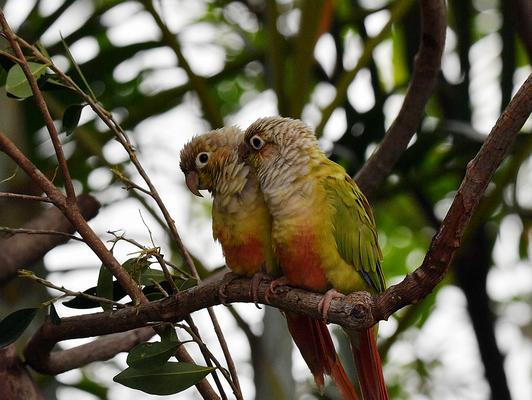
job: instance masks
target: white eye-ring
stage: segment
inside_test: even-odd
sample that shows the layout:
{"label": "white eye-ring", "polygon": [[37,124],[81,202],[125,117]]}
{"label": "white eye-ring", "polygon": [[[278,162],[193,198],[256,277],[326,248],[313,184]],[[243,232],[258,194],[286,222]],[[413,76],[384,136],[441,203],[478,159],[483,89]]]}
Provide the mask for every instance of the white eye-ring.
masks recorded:
{"label": "white eye-ring", "polygon": [[254,135],[249,141],[250,144],[252,148],[256,150],[260,150],[264,145],[265,143],[263,139],[257,135]]}
{"label": "white eye-ring", "polygon": [[206,152],[202,152],[198,154],[195,161],[197,168],[202,168],[208,163],[210,155],[210,153]]}

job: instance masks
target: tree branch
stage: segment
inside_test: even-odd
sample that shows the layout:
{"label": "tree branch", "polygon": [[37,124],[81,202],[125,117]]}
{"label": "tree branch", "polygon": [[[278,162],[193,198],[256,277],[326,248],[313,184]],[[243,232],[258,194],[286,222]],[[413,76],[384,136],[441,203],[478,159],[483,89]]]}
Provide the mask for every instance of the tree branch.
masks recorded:
{"label": "tree branch", "polygon": [[434,89],[440,69],[441,58],[445,42],[446,20],[445,2],[441,0],[420,0],[422,29],[419,49],[415,59],[412,78],[402,106],[397,117],[389,129],[384,139],[376,150],[356,175],[355,180],[367,197],[372,197],[392,170],[394,165],[405,150],[410,140],[414,134],[420,122],[426,104]]}
{"label": "tree branch", "polygon": [[[19,235],[14,237],[0,241],[0,285],[4,283],[15,276],[17,269],[28,266],[39,260],[50,250],[61,244],[66,242],[69,238],[56,235]],[[75,228],[70,223],[57,208],[47,208],[39,215],[24,225],[23,228],[34,230],[51,230],[71,234],[75,232]],[[89,220],[93,218],[97,215],[100,205],[96,199],[89,195],[83,194],[77,197],[78,208],[85,219]]]}
{"label": "tree branch", "polygon": [[375,320],[386,319],[394,312],[408,304],[414,304],[427,295],[443,278],[455,252],[460,245],[463,234],[493,174],[508,152],[520,129],[532,112],[532,73],[510,102],[475,157],[468,165],[465,176],[449,210],[432,242],[421,266],[412,273],[408,274],[400,284],[389,287],[376,301],[374,316]]}
{"label": "tree branch", "polygon": [[[354,292],[340,301],[333,299],[329,312],[329,321],[351,329],[363,329],[389,317],[392,313],[409,304],[415,304],[431,292],[442,279],[456,250],[459,246],[465,229],[483,194],[491,177],[504,158],[520,129],[532,111],[532,74],[513,98],[474,159],[470,162],[465,176],[448,213],[433,240],[422,265],[398,284],[390,287],[383,293],[373,297],[365,292]],[[46,321],[28,343],[25,353],[28,363],[38,370],[46,370],[52,347],[61,340],[107,334],[134,329],[158,322],[178,322],[197,310],[220,304],[218,293],[222,280],[208,282],[160,301],[107,313],[99,313],[61,319],[59,326]],[[301,290],[286,288],[270,295],[268,304],[264,295],[270,283],[262,281],[258,289],[258,301],[288,311],[305,314],[317,319],[322,318],[317,308],[322,295]],[[237,302],[252,302],[249,279],[238,279],[229,283],[225,288],[228,303]]]}
{"label": "tree branch", "polygon": [[17,37],[11,29],[5,18],[3,11],[0,8],[0,26],[17,57],[21,61],[19,64],[23,71],[34,95],[34,99],[43,117],[53,145],[60,169],[62,173],[67,196],[67,203],[75,208],[76,200],[76,196],[66,159],[64,155],[58,133],[43,96],[38,87],[37,81],[33,75],[17,40]]}

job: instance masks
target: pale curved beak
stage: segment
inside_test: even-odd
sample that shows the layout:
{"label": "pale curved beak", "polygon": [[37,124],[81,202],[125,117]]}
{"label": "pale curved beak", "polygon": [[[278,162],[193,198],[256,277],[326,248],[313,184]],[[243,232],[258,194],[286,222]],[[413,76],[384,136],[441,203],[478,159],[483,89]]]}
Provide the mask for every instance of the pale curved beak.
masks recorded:
{"label": "pale curved beak", "polygon": [[200,193],[198,189],[199,185],[199,177],[196,171],[191,171],[185,174],[185,178],[186,184],[189,190],[195,195],[199,197],[203,197],[201,193]]}

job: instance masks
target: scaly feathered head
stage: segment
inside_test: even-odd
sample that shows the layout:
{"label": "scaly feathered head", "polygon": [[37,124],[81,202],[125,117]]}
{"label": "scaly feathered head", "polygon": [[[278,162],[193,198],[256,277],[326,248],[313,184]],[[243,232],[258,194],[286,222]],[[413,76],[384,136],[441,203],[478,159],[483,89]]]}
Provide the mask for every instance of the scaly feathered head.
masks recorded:
{"label": "scaly feathered head", "polygon": [[313,154],[321,154],[315,134],[304,122],[294,119],[278,117],[268,117],[256,121],[248,127],[244,135],[244,141],[239,150],[240,157],[255,169],[260,177],[273,170],[306,165]]}
{"label": "scaly feathered head", "polygon": [[186,184],[190,191],[196,195],[201,196],[200,190],[209,190],[213,195],[238,193],[245,185],[249,169],[238,157],[238,147],[243,139],[243,133],[238,127],[225,127],[220,129],[208,132],[193,138],[190,142],[185,145],[180,154],[180,167],[185,175]]}

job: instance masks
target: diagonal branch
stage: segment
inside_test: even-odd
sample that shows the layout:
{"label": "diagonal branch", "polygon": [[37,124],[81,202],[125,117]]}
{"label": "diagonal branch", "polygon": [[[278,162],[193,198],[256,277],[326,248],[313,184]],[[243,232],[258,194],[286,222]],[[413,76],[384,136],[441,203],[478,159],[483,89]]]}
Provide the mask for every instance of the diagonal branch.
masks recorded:
{"label": "diagonal branch", "polygon": [[53,145],[63,177],[65,187],[67,195],[67,200],[68,204],[74,207],[76,206],[76,196],[66,159],[64,155],[58,133],[43,96],[38,87],[37,81],[33,75],[17,40],[17,37],[11,29],[5,18],[3,11],[0,8],[0,26],[17,57],[21,61],[19,64],[23,71],[34,95],[35,102],[40,110],[43,117]]}
{"label": "diagonal branch", "polygon": [[445,42],[446,18],[445,0],[420,0],[422,29],[419,49],[415,59],[412,78],[403,103],[398,115],[389,129],[383,141],[355,177],[356,182],[367,197],[372,197],[385,178],[389,175],[398,159],[406,149],[420,122],[426,104],[436,84],[440,68],[442,54]]}
{"label": "diagonal branch", "polygon": [[[0,241],[0,284],[4,283],[8,280],[15,276],[17,269],[27,267],[43,257],[48,251],[67,241],[67,238],[56,235],[42,235],[38,236],[26,235],[21,235]],[[57,208],[47,208],[40,214],[25,224],[22,228],[33,230],[49,230],[72,234],[76,230]],[[100,205],[96,199],[89,195],[83,194],[78,197],[77,201],[78,207],[81,213],[86,220],[92,219],[98,212]]]}
{"label": "diagonal branch", "polygon": [[475,157],[468,165],[465,176],[456,194],[452,204],[437,233],[433,238],[427,254],[421,266],[406,277],[400,284],[389,287],[382,295],[378,296],[374,313],[376,319],[386,319],[393,313],[408,304],[414,304],[427,295],[443,278],[448,268],[454,254],[460,245],[466,228],[482,197],[493,174],[508,152],[519,131],[529,117],[532,111],[532,73],[523,84],[500,117],[479,151]]}

